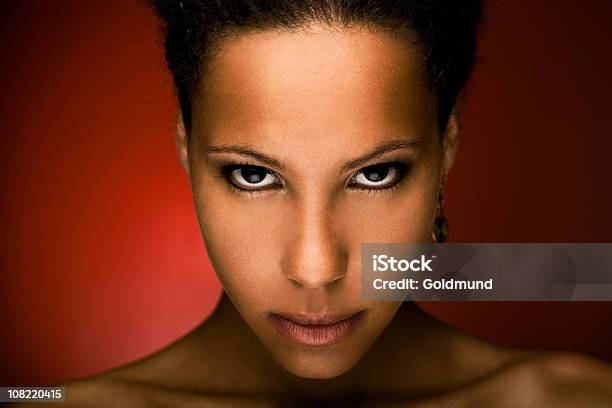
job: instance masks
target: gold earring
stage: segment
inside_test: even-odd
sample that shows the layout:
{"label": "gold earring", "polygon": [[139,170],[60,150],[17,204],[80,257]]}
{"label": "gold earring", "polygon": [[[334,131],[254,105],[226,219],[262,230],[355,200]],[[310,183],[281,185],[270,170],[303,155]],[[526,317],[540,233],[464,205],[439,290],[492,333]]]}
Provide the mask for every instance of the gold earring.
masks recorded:
{"label": "gold earring", "polygon": [[448,223],[444,214],[444,201],[442,191],[440,188],[439,195],[438,205],[436,210],[436,214],[432,231],[432,237],[434,241],[438,243],[442,243],[446,241],[448,237]]}

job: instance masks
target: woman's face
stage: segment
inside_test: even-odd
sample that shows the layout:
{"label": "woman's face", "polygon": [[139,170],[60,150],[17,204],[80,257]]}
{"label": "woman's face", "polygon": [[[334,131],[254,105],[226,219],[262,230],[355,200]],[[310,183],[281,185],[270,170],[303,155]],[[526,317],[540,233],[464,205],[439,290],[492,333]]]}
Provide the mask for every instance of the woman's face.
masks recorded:
{"label": "woman's face", "polygon": [[318,25],[298,31],[266,31],[246,33],[225,41],[205,69],[193,107],[193,122],[187,155],[184,137],[179,130],[179,146],[188,165],[200,225],[210,259],[228,295],[251,328],[283,367],[295,375],[312,378],[329,378],[342,374],[356,363],[397,312],[400,303],[364,301],[360,295],[360,247],[362,243],[387,242],[429,242],[436,205],[443,158],[438,126],[436,94],[427,86],[422,58],[408,41],[380,32],[358,28],[332,30]]}

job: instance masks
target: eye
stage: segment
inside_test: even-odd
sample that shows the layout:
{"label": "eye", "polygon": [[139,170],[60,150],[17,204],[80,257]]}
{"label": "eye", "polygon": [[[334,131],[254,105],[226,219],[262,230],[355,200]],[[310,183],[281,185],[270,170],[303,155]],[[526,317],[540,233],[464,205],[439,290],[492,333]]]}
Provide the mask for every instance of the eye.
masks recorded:
{"label": "eye", "polygon": [[366,189],[382,189],[391,187],[397,184],[404,177],[407,165],[403,163],[384,163],[366,167],[360,170],[349,179],[348,185]]}
{"label": "eye", "polygon": [[278,187],[282,186],[279,177],[275,175],[275,173],[265,167],[250,165],[233,165],[226,168],[224,172],[230,183],[231,183],[236,187],[245,190],[257,190],[271,187],[272,186]]}

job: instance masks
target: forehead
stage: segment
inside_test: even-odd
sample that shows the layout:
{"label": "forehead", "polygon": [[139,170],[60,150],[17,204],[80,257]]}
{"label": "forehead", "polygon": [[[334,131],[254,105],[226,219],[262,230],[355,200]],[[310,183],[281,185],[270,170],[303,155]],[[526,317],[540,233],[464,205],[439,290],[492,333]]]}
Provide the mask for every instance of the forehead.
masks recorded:
{"label": "forehead", "polygon": [[425,81],[423,58],[414,45],[404,37],[361,27],[349,28],[334,28],[314,25],[297,31],[284,30],[248,32],[224,41],[212,59],[206,66],[194,104],[194,133],[204,133],[208,139],[223,138],[223,142],[241,142],[246,137],[304,137],[313,140],[322,135],[333,136],[340,140],[344,137],[361,137],[397,133],[425,133],[435,126],[435,96]]}

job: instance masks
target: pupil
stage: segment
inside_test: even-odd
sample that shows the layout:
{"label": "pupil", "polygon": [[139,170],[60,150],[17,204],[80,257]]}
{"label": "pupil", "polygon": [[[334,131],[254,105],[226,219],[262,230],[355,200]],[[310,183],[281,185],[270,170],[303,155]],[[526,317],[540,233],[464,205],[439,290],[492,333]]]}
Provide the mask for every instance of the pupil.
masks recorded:
{"label": "pupil", "polygon": [[380,181],[385,179],[387,176],[389,172],[389,168],[385,166],[386,167],[380,166],[376,166],[370,168],[366,170],[364,170],[364,175],[369,181],[374,182],[380,182]]}
{"label": "pupil", "polygon": [[266,170],[260,167],[248,166],[242,168],[242,176],[247,182],[251,184],[255,184],[259,183],[264,179],[266,174]]}

